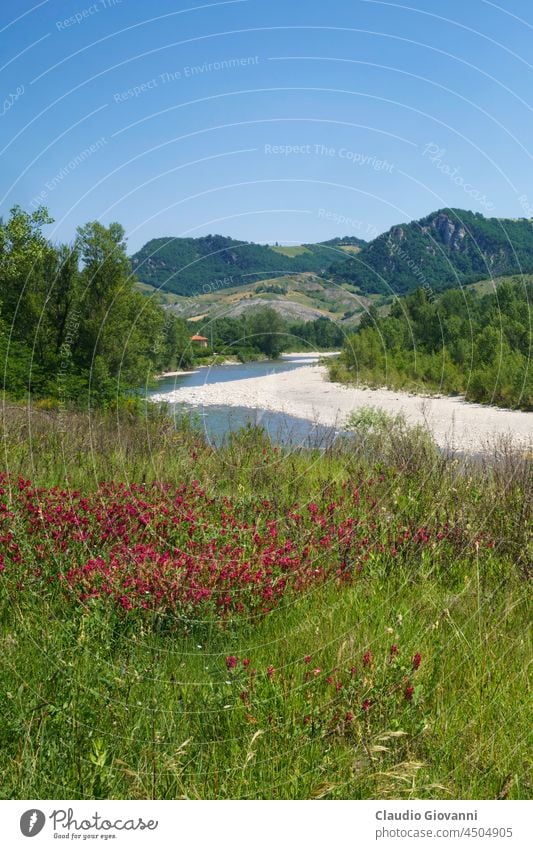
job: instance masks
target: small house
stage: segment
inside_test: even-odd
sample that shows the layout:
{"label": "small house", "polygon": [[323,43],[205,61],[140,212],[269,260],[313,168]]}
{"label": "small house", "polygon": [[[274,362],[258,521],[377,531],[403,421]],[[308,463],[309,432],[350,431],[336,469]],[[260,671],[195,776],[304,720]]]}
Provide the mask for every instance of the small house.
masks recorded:
{"label": "small house", "polygon": [[191,336],[191,342],[195,343],[197,345],[202,348],[207,348],[209,343],[209,339],[205,337],[200,335],[195,335]]}

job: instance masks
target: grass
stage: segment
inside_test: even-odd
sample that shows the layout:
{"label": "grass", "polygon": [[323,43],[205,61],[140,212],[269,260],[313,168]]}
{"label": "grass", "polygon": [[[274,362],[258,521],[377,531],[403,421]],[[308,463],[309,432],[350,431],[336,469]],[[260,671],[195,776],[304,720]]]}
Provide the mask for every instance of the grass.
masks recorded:
{"label": "grass", "polygon": [[490,294],[501,285],[507,283],[515,283],[520,281],[525,287],[533,278],[531,274],[516,274],[514,275],[499,277],[493,279],[483,280],[465,287],[467,291],[475,291],[477,294],[482,295]]}
{"label": "grass", "polygon": [[352,245],[348,245],[338,244],[336,247],[341,250],[347,253],[351,253],[355,254],[360,252],[361,251],[361,247],[360,246]]}
{"label": "grass", "polygon": [[[55,581],[29,580],[37,561],[38,546],[50,537],[54,522],[30,530],[24,514],[25,490],[7,486],[1,499],[11,510],[10,527],[23,553],[23,563],[7,566],[0,576],[2,726],[1,731],[0,794],[5,798],[530,798],[528,760],[528,665],[531,657],[528,570],[531,559],[531,462],[502,442],[487,459],[470,461],[438,455],[426,435],[368,416],[355,419],[352,440],[320,451],[287,451],[271,446],[260,431],[248,428],[216,451],[187,425],[175,429],[156,412],[142,422],[136,417],[52,413],[13,406],[3,408],[4,468],[15,482],[19,474],[40,487],[43,506],[52,487],[64,488],[66,501],[75,504],[76,494],[99,500],[102,480],[150,485],[152,481],[203,488],[207,537],[222,540],[223,512],[233,516],[247,547],[246,523],[266,534],[262,502],[276,519],[280,542],[290,531],[298,552],[317,532],[316,562],[327,577],[298,591],[290,588],[264,615],[250,610],[224,615],[188,615],[184,609],[121,610],[104,598],[82,601]],[[353,517],[365,534],[349,574],[330,568],[339,550],[334,544],[320,549],[321,526],[339,511],[339,520]],[[46,576],[65,572],[82,554],[75,545],[40,562]],[[398,556],[389,553],[391,535],[401,526],[422,529],[423,544],[407,543]],[[287,516],[297,502],[305,518],[295,529]],[[1,530],[5,556],[11,544]],[[90,555],[105,554],[107,542]]]}
{"label": "grass", "polygon": [[270,246],[271,250],[289,257],[293,257],[310,252],[309,248],[302,245],[294,246],[281,246],[278,245],[274,246]]}
{"label": "grass", "polygon": [[135,289],[148,297],[155,298],[156,303],[170,305],[180,303],[183,299],[173,293],[166,290],[160,287],[156,287],[136,280],[134,285]]}

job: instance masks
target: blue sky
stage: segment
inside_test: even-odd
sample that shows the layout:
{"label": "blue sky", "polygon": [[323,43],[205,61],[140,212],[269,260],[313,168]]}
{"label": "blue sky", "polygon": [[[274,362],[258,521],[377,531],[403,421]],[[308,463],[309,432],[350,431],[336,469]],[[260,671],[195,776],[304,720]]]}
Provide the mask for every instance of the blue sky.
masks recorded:
{"label": "blue sky", "polygon": [[417,218],[446,205],[503,217],[533,216],[533,170],[532,166],[533,10],[529,0],[450,0],[445,4],[424,0],[377,2],[373,0],[203,2],[116,0],[4,0],[0,9],[2,104],[0,108],[0,213],[4,215],[15,202],[30,210],[44,202],[56,221],[49,231],[56,240],[71,240],[77,225],[91,219],[122,222],[132,251],[154,236],[222,234],[260,242],[301,243],[350,234],[369,239],[396,223]]}

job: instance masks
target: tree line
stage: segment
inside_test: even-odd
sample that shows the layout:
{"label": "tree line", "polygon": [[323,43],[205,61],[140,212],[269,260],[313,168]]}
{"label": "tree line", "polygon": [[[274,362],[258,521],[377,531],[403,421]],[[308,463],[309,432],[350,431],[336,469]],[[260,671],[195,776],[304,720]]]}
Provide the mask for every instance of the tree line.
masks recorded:
{"label": "tree line", "polygon": [[262,357],[277,358],[282,352],[308,350],[326,350],[340,347],[345,337],[343,327],[326,317],[308,321],[297,321],[286,319],[270,306],[256,308],[238,317],[221,317],[209,320],[202,325],[200,331],[210,341],[210,348],[204,353],[207,357],[212,350],[236,357],[244,362]]}
{"label": "tree line", "polygon": [[363,318],[356,331],[347,338],[339,361],[331,365],[333,379],[412,389],[427,388],[454,394],[463,394],[467,400],[529,410],[533,410],[533,383],[531,365],[531,304],[533,297],[533,278],[514,278],[503,282],[493,293],[481,295],[470,289],[450,289],[433,300],[423,288],[393,302],[388,315],[379,315],[374,306]]}
{"label": "tree line", "polygon": [[43,235],[43,227],[53,221],[43,207],[30,214],[15,206],[6,221],[0,222],[0,356],[3,390],[11,398],[33,397],[60,400],[67,406],[86,404],[105,404],[146,382],[153,374],[176,365],[190,365],[192,355],[187,324],[135,290],[135,281],[127,254],[123,228],[116,223],[105,226],[95,221],[78,228],[73,244],[54,244]]}

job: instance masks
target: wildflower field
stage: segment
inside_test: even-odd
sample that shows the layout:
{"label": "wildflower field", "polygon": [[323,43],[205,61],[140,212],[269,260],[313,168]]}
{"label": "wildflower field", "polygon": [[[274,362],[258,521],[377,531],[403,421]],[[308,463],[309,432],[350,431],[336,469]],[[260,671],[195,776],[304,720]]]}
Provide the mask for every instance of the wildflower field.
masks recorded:
{"label": "wildflower field", "polygon": [[14,406],[3,409],[3,466],[0,475],[1,723],[0,791],[3,798],[523,798],[531,795],[528,762],[528,665],[531,655],[528,586],[531,558],[531,460],[502,443],[485,457],[469,460],[439,455],[426,434],[396,425],[318,450],[274,447],[261,430],[249,428],[234,435],[223,448],[215,448],[189,425],[176,428],[163,417],[69,415],[68,427],[59,414]]}

